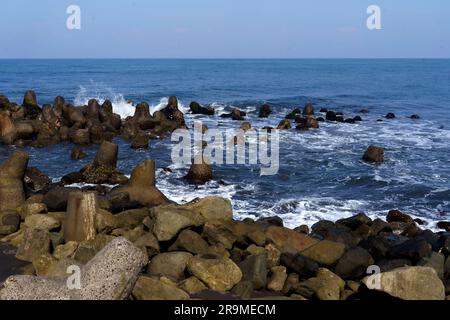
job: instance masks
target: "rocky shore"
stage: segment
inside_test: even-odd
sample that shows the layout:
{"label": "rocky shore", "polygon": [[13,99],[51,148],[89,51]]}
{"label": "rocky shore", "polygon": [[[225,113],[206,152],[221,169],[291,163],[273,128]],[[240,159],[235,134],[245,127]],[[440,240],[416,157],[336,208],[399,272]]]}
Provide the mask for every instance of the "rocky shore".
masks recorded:
{"label": "rocky shore", "polygon": [[[87,106],[74,107],[57,96],[53,106],[38,107],[35,93],[30,91],[25,94],[23,105],[19,106],[0,95],[0,139],[3,144],[38,147],[68,141],[75,144],[71,157],[75,160],[84,156],[80,145],[99,144],[97,155],[93,161],[79,170],[64,176],[59,183],[54,183],[38,168],[28,167],[29,155],[24,151],[16,151],[0,168],[0,299],[116,299],[161,300],[206,299],[213,296],[228,299],[260,299],[333,300],[365,299],[446,300],[450,294],[450,223],[442,221],[438,226],[446,231],[436,232],[421,229],[422,222],[394,209],[386,213],[386,218],[373,220],[363,213],[336,221],[320,221],[311,227],[303,225],[292,230],[284,227],[281,219],[277,217],[238,221],[234,219],[231,200],[219,197],[209,197],[182,204],[174,203],[157,188],[155,174],[157,164],[152,160],[146,160],[134,168],[129,179],[117,167],[118,146],[110,141],[118,134],[130,141],[131,148],[147,148],[150,139],[163,138],[177,128],[187,127],[175,97],[170,98],[167,107],[151,115],[147,103],[137,104],[135,115],[126,119],[114,114],[110,102],[99,103],[92,99]],[[279,123],[278,129],[290,129],[292,119],[300,130],[317,129],[321,121],[354,123],[363,120],[359,116],[345,119],[343,115],[329,110],[321,110],[325,117],[314,117],[314,107],[308,103],[303,110],[295,110]],[[211,166],[205,163],[192,165],[185,178],[190,183],[203,183],[213,177]],[[364,161],[377,164],[384,161],[384,150],[371,145],[363,156]],[[191,113],[214,116],[214,109],[191,103]],[[240,122],[245,119],[245,113],[236,109],[224,116]],[[262,105],[258,115],[262,118],[271,116],[270,105]],[[71,187],[75,182],[93,185],[81,188]],[[245,131],[252,125],[244,122],[241,126]],[[77,284],[76,270],[80,271]]]}

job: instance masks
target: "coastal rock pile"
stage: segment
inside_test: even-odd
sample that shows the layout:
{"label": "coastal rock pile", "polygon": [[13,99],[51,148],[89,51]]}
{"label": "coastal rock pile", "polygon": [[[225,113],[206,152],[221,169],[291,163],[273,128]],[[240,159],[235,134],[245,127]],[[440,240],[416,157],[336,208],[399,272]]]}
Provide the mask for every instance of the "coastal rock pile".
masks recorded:
{"label": "coastal rock pile", "polygon": [[[217,293],[226,293],[237,299],[248,299],[266,297],[281,299],[343,300],[352,299],[421,299],[444,300],[450,293],[450,234],[446,231],[436,233],[421,229],[414,219],[398,210],[390,211],[385,221],[360,214],[334,222],[321,220],[309,229],[302,227],[292,230],[284,227],[281,219],[276,217],[239,221],[233,220],[232,204],[229,200],[218,197],[201,198],[182,205],[170,202],[155,186],[155,161],[146,161],[135,168],[129,181],[112,190],[105,190],[99,187],[95,191],[57,186],[27,196],[22,181],[26,172],[28,155],[19,151],[0,167],[2,177],[0,223],[1,242],[17,248],[16,259],[29,263],[20,275],[11,275],[1,286],[0,299],[187,299],[212,296]],[[73,281],[76,268],[80,269],[80,288],[68,289],[67,280]]]}

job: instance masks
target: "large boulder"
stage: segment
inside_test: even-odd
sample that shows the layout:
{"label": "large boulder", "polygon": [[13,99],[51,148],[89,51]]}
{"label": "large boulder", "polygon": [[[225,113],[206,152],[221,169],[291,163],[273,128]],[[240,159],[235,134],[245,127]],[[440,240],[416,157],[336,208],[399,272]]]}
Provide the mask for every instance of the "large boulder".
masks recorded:
{"label": "large boulder", "polygon": [[18,134],[17,129],[9,114],[6,112],[0,112],[0,142],[7,145],[12,145],[18,137]]}
{"label": "large boulder", "polygon": [[243,275],[239,267],[230,259],[209,254],[207,255],[201,255],[191,258],[188,263],[188,270],[196,277],[206,284],[210,289],[218,291],[230,291],[235,285],[241,281]]}
{"label": "large boulder", "polygon": [[372,145],[368,147],[368,148],[363,156],[363,160],[370,163],[380,163],[384,162],[384,149],[380,147]]}
{"label": "large boulder", "polygon": [[209,246],[207,242],[197,233],[188,229],[181,232],[178,237],[174,244],[169,248],[169,251],[186,251],[195,254],[206,254],[209,250]]}
{"label": "large boulder", "polygon": [[156,165],[154,160],[147,160],[140,164],[132,171],[130,179],[128,183],[122,187],[117,188],[112,191],[111,196],[116,195],[119,193],[128,193],[131,203],[135,201],[145,206],[157,206],[171,203],[167,198],[155,185],[155,169]]}
{"label": "large boulder", "polygon": [[46,230],[35,228],[28,228],[24,231],[23,240],[18,249],[16,254],[16,258],[20,260],[32,262],[35,259],[44,254],[49,253],[50,249],[50,236],[48,231]]}
{"label": "large boulder", "polygon": [[11,209],[13,210],[20,206],[25,200],[23,180],[28,163],[29,155],[25,152],[21,151],[17,151],[0,166],[0,211]]}
{"label": "large boulder", "polygon": [[315,277],[309,279],[295,286],[295,291],[303,296],[309,298],[314,295],[321,300],[340,300],[341,293],[344,289],[346,283],[341,278],[329,270],[324,268],[320,268],[317,272]]}
{"label": "large boulder", "polygon": [[25,109],[25,116],[31,119],[36,119],[41,112],[42,111],[38,105],[36,95],[34,91],[29,90],[25,92],[23,102],[23,106]]}
{"label": "large boulder", "polygon": [[356,279],[360,277],[366,273],[368,267],[374,264],[374,260],[367,250],[358,247],[349,250],[344,254],[335,267],[335,271],[338,275],[344,279]]}
{"label": "large boulder", "polygon": [[319,241],[308,236],[285,228],[272,226],[266,230],[266,236],[268,241],[276,245],[281,251],[286,252],[298,253],[303,251],[314,245],[316,245]]}
{"label": "large boulder", "polygon": [[81,285],[79,290],[72,290],[68,288],[66,279],[54,278],[43,278],[31,276],[12,276],[5,281],[3,289],[0,292],[0,299],[9,300],[118,300],[128,298],[137,280],[143,266],[147,264],[148,260],[147,256],[138,248],[124,238],[117,238],[104,247],[98,254],[81,269],[80,276],[80,283]]}
{"label": "large boulder", "polygon": [[162,253],[152,258],[149,265],[147,269],[147,273],[151,275],[165,276],[177,281],[183,280],[185,277],[185,272],[187,265],[188,261],[192,258],[192,254],[185,252],[169,252],[167,253]]}
{"label": "large boulder", "polygon": [[243,274],[242,280],[251,282],[254,290],[262,289],[266,287],[267,283],[267,275],[268,273],[266,255],[252,255],[248,256],[245,260],[240,263],[239,266]]}
{"label": "large boulder", "polygon": [[20,223],[21,219],[20,215],[15,211],[13,210],[8,210],[0,212],[0,237],[8,235],[13,233],[17,231],[19,228]]}
{"label": "large boulder", "polygon": [[391,271],[373,275],[365,278],[362,282],[371,290],[380,291],[388,294],[394,297],[406,300],[445,300],[445,288],[442,282],[437,275],[434,269],[427,267],[403,267]]}
{"label": "large boulder", "polygon": [[301,255],[305,256],[317,262],[322,265],[328,266],[333,265],[341,258],[345,251],[345,245],[341,243],[327,240],[323,240],[301,252]]}
{"label": "large boulder", "polygon": [[65,211],[67,207],[68,197],[69,199],[69,194],[76,191],[80,191],[80,188],[68,187],[55,187],[48,191],[44,196],[41,202],[46,205],[49,210],[58,211]]}

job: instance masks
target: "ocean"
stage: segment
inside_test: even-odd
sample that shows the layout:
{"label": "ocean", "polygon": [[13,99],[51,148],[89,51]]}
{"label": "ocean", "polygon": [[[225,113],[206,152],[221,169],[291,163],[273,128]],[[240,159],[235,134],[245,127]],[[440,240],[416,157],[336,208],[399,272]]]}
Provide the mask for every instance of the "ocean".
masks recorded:
{"label": "ocean", "polygon": [[[152,141],[149,150],[131,150],[127,142],[118,138],[114,141],[119,144],[119,168],[127,174],[144,159],[155,159],[157,163],[157,186],[171,199],[180,203],[209,195],[218,195],[232,199],[235,218],[253,218],[277,215],[290,227],[314,223],[321,219],[335,220],[363,212],[372,217],[385,217],[388,211],[395,208],[426,221],[427,227],[434,228],[437,221],[450,219],[450,60],[345,60],[0,60],[0,93],[21,104],[25,90],[36,90],[39,104],[52,103],[55,96],[62,95],[68,101],[80,106],[93,98],[100,100],[111,99],[115,111],[124,118],[134,113],[134,108],[126,101],[148,101],[152,112],[163,107],[170,95],[177,95],[189,126],[196,120],[202,120],[211,128],[238,128],[241,123],[218,116],[236,107],[248,112],[247,120],[255,127],[274,126],[295,108],[302,108],[306,102],[314,103],[317,113],[321,107],[343,112],[346,117],[361,116],[363,121],[356,124],[338,123],[320,123],[320,129],[304,132],[293,129],[281,133],[279,174],[273,176],[260,176],[259,166],[251,165],[222,165],[214,167],[215,180],[203,186],[193,187],[182,179],[188,168],[178,168],[172,163],[170,155],[173,144],[170,139]],[[70,160],[71,144],[62,144],[40,149],[26,148],[30,155],[30,166],[36,166],[57,182],[65,174],[78,170],[94,158],[97,146],[85,147],[89,157],[78,162]],[[376,166],[362,162],[361,157],[369,144],[375,144],[385,148],[386,163]],[[217,109],[215,117],[188,115],[189,103],[194,100]],[[268,102],[274,111],[268,119],[258,119],[258,107]],[[0,146],[0,161],[4,161],[17,147]],[[396,119],[388,120],[383,117],[389,112],[396,113]],[[417,113],[421,119],[413,120],[408,117]],[[164,172],[163,167],[173,168],[173,173]],[[369,112],[360,113],[363,108]]]}

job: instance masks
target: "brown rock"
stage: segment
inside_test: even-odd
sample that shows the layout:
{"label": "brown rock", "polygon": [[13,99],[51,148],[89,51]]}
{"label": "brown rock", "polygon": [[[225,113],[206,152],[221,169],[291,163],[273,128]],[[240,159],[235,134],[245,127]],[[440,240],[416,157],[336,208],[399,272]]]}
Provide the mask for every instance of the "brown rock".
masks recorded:
{"label": "brown rock", "polygon": [[369,146],[363,157],[363,160],[367,162],[374,163],[380,163],[384,162],[384,150],[381,148],[377,146],[372,145],[370,146]]}
{"label": "brown rock", "polygon": [[79,242],[84,241],[93,240],[96,234],[95,223],[95,216],[98,210],[97,196],[96,193],[91,192],[85,193],[79,192],[75,192],[70,194],[68,199],[66,219],[64,223],[64,238],[66,242],[73,241]]}
{"label": "brown rock", "polygon": [[23,185],[23,180],[28,163],[29,158],[27,152],[17,151],[7,160],[0,166],[0,211],[11,209],[15,209],[21,205],[25,200],[25,195]]}
{"label": "brown rock", "polygon": [[41,255],[49,253],[50,247],[50,236],[48,231],[40,229],[32,228],[27,228],[24,232],[23,242],[22,242],[17,251],[16,258],[20,260],[32,262],[35,259],[41,256]]}
{"label": "brown rock", "polygon": [[267,229],[266,234],[268,241],[276,245],[281,251],[286,252],[298,253],[303,251],[319,242],[319,240],[314,239],[306,235],[295,232],[295,231],[280,227],[271,226]]}

